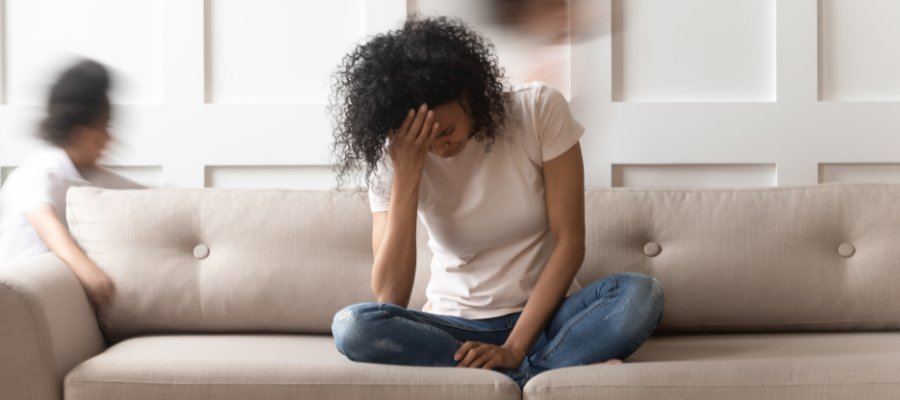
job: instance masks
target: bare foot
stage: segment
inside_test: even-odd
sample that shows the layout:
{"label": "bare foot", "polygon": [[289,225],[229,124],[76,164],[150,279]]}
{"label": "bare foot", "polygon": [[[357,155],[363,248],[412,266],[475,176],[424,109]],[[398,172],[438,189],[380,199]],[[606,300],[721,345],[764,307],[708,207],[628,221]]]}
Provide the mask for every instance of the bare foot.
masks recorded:
{"label": "bare foot", "polygon": [[605,362],[595,363],[589,364],[592,365],[606,365],[623,364],[623,361],[618,359],[611,359]]}

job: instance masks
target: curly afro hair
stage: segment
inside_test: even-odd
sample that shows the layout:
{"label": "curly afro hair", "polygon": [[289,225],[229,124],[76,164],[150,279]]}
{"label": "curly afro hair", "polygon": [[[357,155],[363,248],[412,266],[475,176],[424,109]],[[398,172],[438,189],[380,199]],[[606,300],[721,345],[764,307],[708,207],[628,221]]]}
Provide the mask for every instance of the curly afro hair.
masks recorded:
{"label": "curly afro hair", "polygon": [[474,121],[474,138],[479,142],[485,142],[485,150],[489,152],[494,140],[507,120],[508,95],[503,88],[506,78],[490,43],[460,20],[446,17],[414,18],[406,21],[401,29],[377,35],[348,53],[334,74],[329,109],[333,118],[335,142],[333,148],[336,164],[338,189],[346,183],[349,175],[365,165],[365,184],[373,188],[375,167],[385,154],[384,148],[390,128],[398,129],[408,111],[424,103],[433,108],[466,98]]}
{"label": "curly afro hair", "polygon": [[58,78],[51,88],[47,106],[47,116],[41,123],[39,129],[39,136],[50,143],[60,146],[69,143],[71,131],[77,126],[92,126],[102,114],[108,112],[110,106],[107,95],[111,85],[110,75],[104,66],[96,61],[88,60],[82,60],[64,71]]}

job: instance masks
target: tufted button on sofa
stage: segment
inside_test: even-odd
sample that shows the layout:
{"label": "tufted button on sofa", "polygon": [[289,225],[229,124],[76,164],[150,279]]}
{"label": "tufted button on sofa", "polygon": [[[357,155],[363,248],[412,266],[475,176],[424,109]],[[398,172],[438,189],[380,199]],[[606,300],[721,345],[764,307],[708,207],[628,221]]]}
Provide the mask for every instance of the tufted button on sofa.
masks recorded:
{"label": "tufted button on sofa", "polygon": [[661,246],[657,243],[653,242],[650,242],[643,246],[643,252],[649,257],[655,257],[660,254],[661,250],[662,250]]}
{"label": "tufted button on sofa", "polygon": [[[12,399],[402,399],[898,399],[900,390],[900,185],[857,184],[751,189],[588,189],[585,194],[587,254],[577,279],[583,286],[612,273],[632,271],[658,278],[666,293],[665,317],[652,337],[622,365],[579,366],[539,373],[522,390],[502,373],[481,369],[409,367],[354,363],[337,352],[329,331],[334,314],[346,305],[371,301],[371,216],[359,193],[264,190],[179,190],[118,191],[75,187],[68,193],[68,221],[73,236],[86,254],[108,273],[118,289],[114,303],[94,314],[75,275],[52,253],[12,264],[0,270],[0,397]],[[416,282],[410,307],[423,307],[431,257],[424,228],[419,224]]]}

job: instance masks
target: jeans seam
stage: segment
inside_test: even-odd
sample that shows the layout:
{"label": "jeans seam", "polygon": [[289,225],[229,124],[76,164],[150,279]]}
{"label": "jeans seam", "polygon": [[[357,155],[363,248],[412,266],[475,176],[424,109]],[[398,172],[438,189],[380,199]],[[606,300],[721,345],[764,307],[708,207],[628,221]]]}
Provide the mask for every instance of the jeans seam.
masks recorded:
{"label": "jeans seam", "polygon": [[601,300],[596,304],[587,312],[569,326],[562,334],[562,336],[559,341],[549,352],[539,359],[528,364],[540,363],[544,361],[556,352],[565,340],[573,328],[581,322],[589,315],[593,313],[597,309],[608,301],[612,293],[618,290],[618,284],[616,280],[612,275],[608,277],[614,282],[614,290],[608,294],[606,298]]}

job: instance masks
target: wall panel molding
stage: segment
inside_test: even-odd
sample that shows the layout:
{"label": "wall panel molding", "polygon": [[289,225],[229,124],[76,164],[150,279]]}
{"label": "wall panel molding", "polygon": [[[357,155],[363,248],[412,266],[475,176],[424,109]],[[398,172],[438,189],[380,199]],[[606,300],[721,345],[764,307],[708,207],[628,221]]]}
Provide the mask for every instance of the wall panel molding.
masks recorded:
{"label": "wall panel molding", "polygon": [[708,188],[723,187],[766,187],[777,186],[776,164],[613,164],[612,169],[612,187],[704,187]]}
{"label": "wall panel molding", "polygon": [[625,102],[772,102],[776,100],[776,0],[669,0],[662,2],[655,0],[612,0],[612,40],[613,100]]}
{"label": "wall panel molding", "polygon": [[61,69],[82,58],[89,58],[104,63],[116,76],[110,96],[114,104],[162,104],[163,48],[162,36],[164,15],[163,0],[130,0],[126,2],[115,0],[5,0],[5,41],[6,104],[41,105],[45,102],[48,87]]}
{"label": "wall panel molding", "polygon": [[272,0],[217,0],[206,2],[206,42],[207,102],[217,104],[326,104],[331,74],[351,46],[366,37],[366,0],[335,0],[312,2],[296,2]]}
{"label": "wall panel molding", "polygon": [[[634,31],[614,31],[610,18],[616,3],[648,8],[651,0],[597,0],[600,16],[594,22],[596,35],[553,54],[534,52],[532,59],[562,56],[560,82],[550,83],[568,95],[574,117],[587,128],[581,141],[587,186],[611,187],[627,165],[767,165],[761,179],[734,174],[716,185],[772,185],[772,164],[777,185],[806,185],[846,179],[856,166],[885,165],[864,171],[861,180],[893,175],[891,164],[900,164],[900,101],[876,101],[878,92],[863,85],[869,81],[884,83],[877,89],[890,94],[900,68],[870,70],[872,53],[890,65],[900,44],[896,27],[879,23],[896,9],[896,0],[676,0],[659,7],[680,7],[658,24],[651,17],[639,17]],[[284,86],[265,93],[287,96],[223,103],[206,94],[216,76],[209,45],[216,22],[208,6],[221,0],[0,0],[0,67],[6,74],[6,88],[0,87],[0,135],[0,164],[7,173],[43,144],[32,134],[43,115],[43,91],[15,92],[23,83],[16,78],[30,62],[27,46],[39,48],[47,37],[61,37],[53,57],[85,53],[77,46],[69,46],[65,24],[46,23],[39,8],[61,3],[49,21],[65,17],[67,8],[91,9],[116,32],[88,42],[90,51],[147,62],[112,67],[124,74],[115,111],[114,133],[118,144],[108,163],[129,166],[157,166],[165,187],[201,188],[207,183],[207,166],[270,166],[299,167],[302,173],[273,170],[273,176],[307,176],[314,182],[325,182],[331,159],[332,128],[324,107],[327,82],[320,78],[316,94]],[[483,0],[348,0],[335,6],[285,0],[289,7],[315,10],[355,3],[331,29],[350,27],[358,34],[353,40],[394,27],[409,11],[471,13],[466,19],[496,45],[501,65],[517,67],[534,60],[505,58],[516,50],[505,33],[486,22]],[[816,72],[826,66],[819,48],[823,32],[860,44],[854,48],[831,48],[852,63],[849,70],[833,69],[827,82],[838,84],[830,101],[819,101],[825,76]],[[276,52],[292,51],[288,38],[268,42],[264,30],[248,29],[243,39]],[[329,73],[351,43],[325,43],[345,47],[319,51],[313,46],[295,46],[313,58],[330,59]],[[821,23],[821,4],[859,5],[827,26]],[[685,73],[697,82],[683,90],[671,76],[661,75],[665,67]],[[682,185],[708,186],[710,181],[705,174],[682,174]],[[644,63],[657,57],[664,65],[652,65],[647,76],[634,64],[618,64],[629,57]],[[281,83],[286,70],[251,69],[252,74],[271,73],[271,83]],[[249,3],[256,14],[266,14],[269,0]],[[56,66],[47,64],[33,76],[49,79]],[[616,68],[637,80],[629,86],[613,73]],[[742,49],[732,60],[732,49],[716,51],[718,45]],[[332,18],[325,11],[312,15],[320,22]],[[643,35],[659,38],[659,42],[633,41]],[[618,53],[623,45],[639,52]],[[24,105],[23,92],[35,101]],[[252,53],[236,53],[235,58],[251,57]],[[859,71],[871,75],[856,81]]]}
{"label": "wall panel molding", "polygon": [[900,34],[900,2],[893,0],[819,0],[819,45],[820,101],[900,101]]}
{"label": "wall panel molding", "polygon": [[896,163],[823,163],[819,164],[819,183],[885,183],[900,184],[900,162]]}

